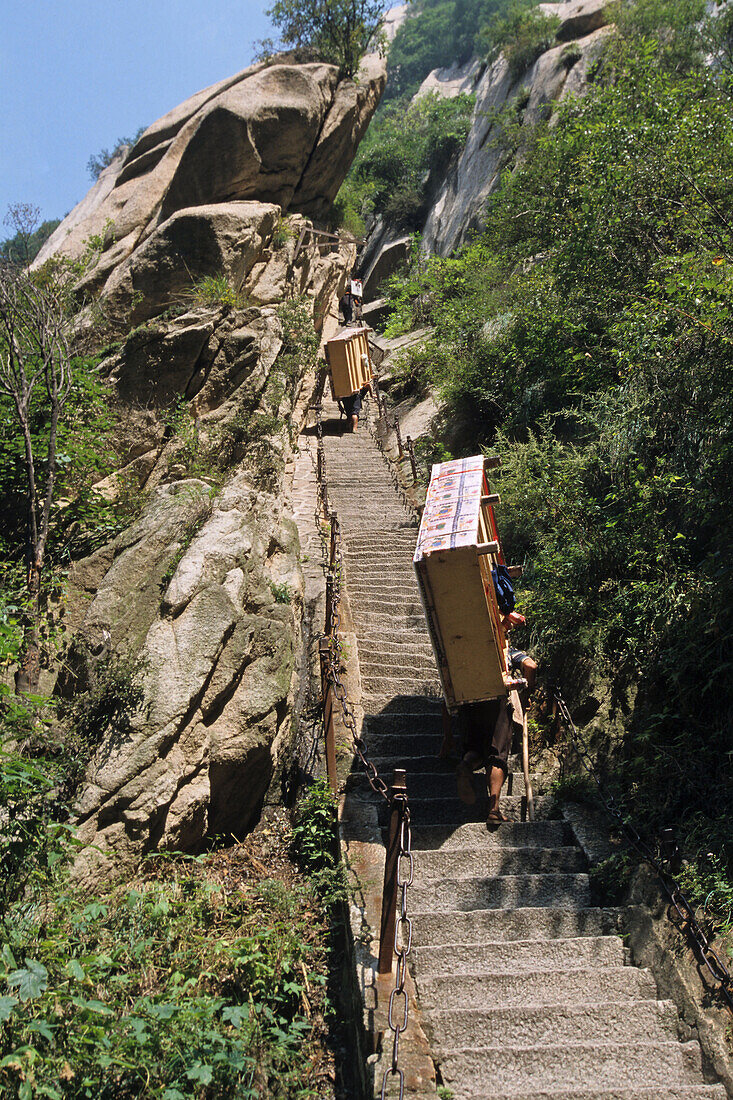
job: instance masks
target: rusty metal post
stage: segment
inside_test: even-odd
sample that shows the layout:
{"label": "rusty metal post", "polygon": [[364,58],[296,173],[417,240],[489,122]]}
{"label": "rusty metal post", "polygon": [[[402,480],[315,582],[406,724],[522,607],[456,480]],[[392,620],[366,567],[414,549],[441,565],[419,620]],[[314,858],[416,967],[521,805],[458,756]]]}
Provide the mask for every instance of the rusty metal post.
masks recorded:
{"label": "rusty metal post", "polygon": [[324,519],[327,520],[328,518],[329,512],[328,489],[326,480],[324,479],[321,486],[322,491],[322,495],[324,514]]}
{"label": "rusty metal post", "polygon": [[406,788],[406,774],[404,769],[395,769],[389,797],[390,801],[390,814],[388,834],[385,856],[385,864],[380,927],[380,939],[378,973],[383,974],[391,972],[394,953],[398,868],[400,845],[400,833]]}
{"label": "rusty metal post", "polygon": [[411,465],[413,477],[413,484],[417,484],[418,480],[418,475],[413,442],[409,434],[406,438],[406,445]]}
{"label": "rusty metal post", "polygon": [[333,574],[330,570],[326,578],[325,603],[325,633],[328,638],[333,634],[333,599],[334,581]]}
{"label": "rusty metal post", "polygon": [[323,482],[323,474],[324,458],[322,446],[320,440],[317,449],[317,478],[319,482]]}
{"label": "rusty metal post", "polygon": [[339,534],[339,525],[336,511],[330,512],[330,525],[331,529],[330,534],[330,568],[334,568],[336,564],[336,553]]}
{"label": "rusty metal post", "polygon": [[395,414],[394,421],[394,430],[395,430],[398,447],[399,458],[401,459],[403,457],[404,451],[399,422],[398,418]]}
{"label": "rusty metal post", "polygon": [[321,678],[324,713],[324,734],[327,777],[331,791],[335,795],[338,790],[338,779],[336,761],[335,730],[333,700],[333,687],[329,670],[331,638],[322,638],[319,642],[319,650],[321,669]]}

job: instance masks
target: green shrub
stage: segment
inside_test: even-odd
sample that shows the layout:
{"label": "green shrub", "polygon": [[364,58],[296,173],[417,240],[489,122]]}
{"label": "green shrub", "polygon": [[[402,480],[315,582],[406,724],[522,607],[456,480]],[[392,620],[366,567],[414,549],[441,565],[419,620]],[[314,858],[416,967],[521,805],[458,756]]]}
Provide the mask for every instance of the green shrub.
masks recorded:
{"label": "green shrub", "polygon": [[565,45],[562,50],[560,56],[560,63],[565,69],[570,70],[576,63],[582,59],[583,53],[581,48],[577,42],[572,42]]}
{"label": "green shrub", "polygon": [[567,774],[552,783],[550,789],[555,798],[561,802],[574,802],[594,806],[598,805],[598,788],[591,778],[585,773]]}
{"label": "green shrub", "polygon": [[0,955],[0,977],[7,992],[0,999],[0,1090],[6,1095],[125,1100],[145,1094],[158,1100],[203,1096],[268,1098],[313,1096],[318,1073],[313,1040],[322,1026],[324,969],[321,919],[311,893],[277,884],[232,889],[206,875],[209,866],[201,860],[176,861],[170,858],[149,863],[149,870],[166,876],[159,881],[144,880],[99,897],[66,895],[46,914],[42,936],[33,928],[16,927]]}
{"label": "green shrub", "polygon": [[243,293],[232,286],[226,274],[204,276],[194,283],[189,293],[190,298],[194,304],[209,305],[222,305],[236,309],[245,307],[246,303]]}
{"label": "green shrub", "polygon": [[638,865],[638,860],[625,851],[614,854],[605,860],[592,867],[589,872],[589,876],[592,893],[597,904],[614,906],[621,904],[625,901],[633,872]]}
{"label": "green shrub", "polygon": [[291,604],[294,594],[291,586],[286,583],[278,583],[270,580],[269,586],[276,603],[285,604]]}
{"label": "green shrub", "polygon": [[324,904],[332,905],[342,900],[346,894],[345,870],[341,861],[337,828],[337,802],[325,778],[314,781],[298,805],[296,819],[293,829],[293,850],[301,866],[310,877]]}
{"label": "green shrub", "polygon": [[[0,922],[12,921],[18,918],[9,916],[13,907],[33,906],[48,887],[67,858],[70,850],[71,835],[68,825],[58,819],[65,816],[65,808],[59,804],[57,793],[57,774],[53,767],[42,761],[31,760],[17,752],[7,751],[0,747],[0,804],[4,816],[0,834]],[[4,711],[3,718],[7,720],[8,697],[0,697]]]}
{"label": "green shrub", "polygon": [[[511,0],[417,0],[411,7],[410,15],[398,29],[388,53],[388,78],[385,94],[385,101],[412,96],[426,76],[434,69],[465,63],[477,53],[486,48],[487,28],[497,16],[501,16],[511,6]],[[526,0],[525,7],[533,4],[536,0]]]}

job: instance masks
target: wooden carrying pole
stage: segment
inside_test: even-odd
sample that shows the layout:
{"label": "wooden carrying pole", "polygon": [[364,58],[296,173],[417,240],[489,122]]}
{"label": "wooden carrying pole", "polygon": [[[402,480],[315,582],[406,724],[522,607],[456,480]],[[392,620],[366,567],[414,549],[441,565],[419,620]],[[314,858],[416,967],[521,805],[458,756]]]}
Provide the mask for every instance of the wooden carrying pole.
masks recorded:
{"label": "wooden carrying pole", "polygon": [[525,788],[525,794],[527,810],[527,818],[530,822],[535,820],[534,800],[531,782],[529,774],[528,722],[526,710],[523,709],[522,759]]}

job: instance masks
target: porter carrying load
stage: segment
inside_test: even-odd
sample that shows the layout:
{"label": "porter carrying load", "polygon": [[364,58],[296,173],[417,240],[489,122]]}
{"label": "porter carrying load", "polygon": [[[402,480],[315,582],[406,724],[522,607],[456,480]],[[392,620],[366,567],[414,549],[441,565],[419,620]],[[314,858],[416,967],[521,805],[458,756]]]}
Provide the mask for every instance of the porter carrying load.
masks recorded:
{"label": "porter carrying load", "polygon": [[504,697],[518,684],[512,670],[507,637],[513,605],[507,603],[512,586],[505,584],[509,574],[518,575],[519,569],[506,570],[493,510],[500,497],[490,493],[486,470],[501,460],[476,457],[434,465],[415,551],[414,563],[447,706],[452,710],[459,705]]}
{"label": "porter carrying load", "polygon": [[340,328],[332,339],[325,343],[325,353],[333,399],[338,401],[361,391],[372,382],[373,374],[368,341],[369,326],[363,325]]}

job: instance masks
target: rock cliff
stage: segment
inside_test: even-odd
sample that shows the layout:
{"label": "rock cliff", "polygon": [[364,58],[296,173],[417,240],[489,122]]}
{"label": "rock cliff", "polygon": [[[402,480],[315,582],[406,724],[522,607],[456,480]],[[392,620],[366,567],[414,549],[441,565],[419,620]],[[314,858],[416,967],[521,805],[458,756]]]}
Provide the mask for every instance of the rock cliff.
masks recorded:
{"label": "rock cliff", "polygon": [[[387,74],[382,61],[367,57],[358,82],[339,79],[337,67],[325,64],[260,63],[191,97],[150,126],[130,150],[106,169],[88,194],[57,228],[34,261],[37,267],[53,256],[80,257],[91,239],[101,243],[101,254],[79,289],[109,297],[117,310],[140,304],[132,319],[151,314],[175,285],[209,273],[221,273],[221,263],[240,286],[271,225],[259,223],[252,202],[278,206],[277,214],[300,213],[316,219],[327,213],[382,93]],[[156,303],[147,301],[152,292]]]}
{"label": "rock cliff", "polygon": [[[425,79],[417,95],[435,94],[450,97],[465,93],[476,95],[472,127],[463,150],[432,197],[423,231],[424,251],[447,256],[482,224],[486,202],[498,183],[508,157],[501,143],[500,113],[515,106],[516,116],[526,128],[549,115],[553,105],[568,96],[580,94],[613,29],[606,12],[607,0],[571,0],[567,2],[540,4],[545,14],[558,16],[557,45],[543,54],[523,75],[514,76],[503,54],[488,65],[475,58],[463,66],[435,70]],[[409,252],[410,238],[403,229],[387,224],[380,217],[371,228],[360,258],[366,298],[376,295],[380,282],[398,266]]]}
{"label": "rock cliff", "polygon": [[[294,428],[307,395],[304,384],[356,253],[354,242],[319,238],[309,220],[329,208],[385,85],[384,66],[372,59],[358,83],[339,80],[335,67],[319,64],[257,65],[196,95],[149,127],[132,149],[109,168],[48,242],[35,264],[56,256],[79,257],[95,235],[102,240],[101,256],[79,285],[86,301],[97,300],[117,342],[98,368],[108,387],[119,469],[94,487],[109,500],[136,499],[139,513],[127,530],[70,570],[67,616],[72,634],[56,690],[70,700],[99,687],[116,667],[137,678],[138,693],[123,715],[104,716],[76,808],[83,849],[77,863],[77,876],[89,882],[112,869],[124,874],[152,847],[194,850],[213,834],[242,834],[256,817],[269,787],[284,764],[291,735],[290,709],[303,603],[298,539],[286,498]],[[224,292],[219,300],[203,300],[196,287],[204,275],[216,278]]]}

